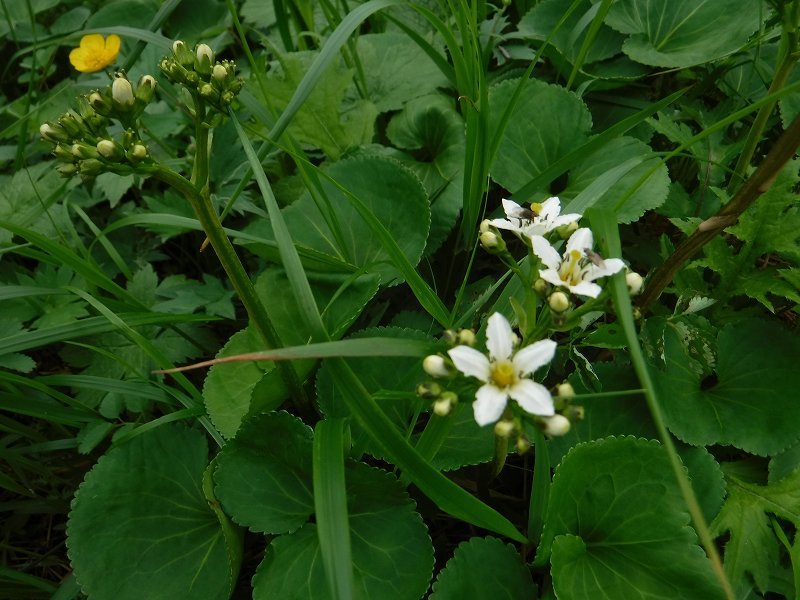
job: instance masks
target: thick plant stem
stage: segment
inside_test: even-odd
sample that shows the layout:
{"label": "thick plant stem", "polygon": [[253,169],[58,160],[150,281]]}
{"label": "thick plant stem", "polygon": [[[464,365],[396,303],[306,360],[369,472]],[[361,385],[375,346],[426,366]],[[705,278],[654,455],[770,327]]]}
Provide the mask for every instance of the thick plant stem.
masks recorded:
{"label": "thick plant stem", "polygon": [[[167,168],[159,166],[148,170],[149,174],[174,188],[189,200],[224,269],[258,332],[269,347],[278,348],[283,346],[272,324],[267,312],[223,228],[207,194],[207,187],[203,193],[188,180]],[[284,361],[276,361],[276,367],[296,404],[300,410],[309,415],[313,413],[310,402],[291,363]]]}
{"label": "thick plant stem", "polygon": [[734,197],[713,216],[701,223],[695,232],[686,239],[654,274],[647,283],[640,297],[638,305],[643,312],[651,306],[685,263],[689,260],[707,243],[726,228],[736,223],[740,215],[764,193],[768,191],[778,174],[788,161],[792,159],[800,143],[800,117],[798,117],[781,136],[758,168]]}

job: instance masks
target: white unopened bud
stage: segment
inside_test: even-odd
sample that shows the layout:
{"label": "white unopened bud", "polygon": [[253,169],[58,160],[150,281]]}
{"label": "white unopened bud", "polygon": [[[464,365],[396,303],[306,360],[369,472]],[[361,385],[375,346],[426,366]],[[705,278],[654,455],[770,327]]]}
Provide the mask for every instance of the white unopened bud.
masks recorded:
{"label": "white unopened bud", "polygon": [[175,40],[172,45],[172,47],[173,53],[177,54],[185,49],[185,43],[181,40]]}
{"label": "white unopened bud", "polygon": [[103,139],[98,142],[96,146],[98,153],[104,157],[109,159],[118,157],[122,154],[120,149],[114,141],[106,139]]}
{"label": "white unopened bud", "polygon": [[121,107],[131,107],[134,103],[134,93],[130,82],[123,76],[117,76],[112,83],[112,97],[117,104]]}
{"label": "white unopened bud", "polygon": [[550,287],[549,283],[543,279],[539,278],[534,282],[533,287],[534,291],[538,294],[542,296],[546,294]]}
{"label": "white unopened bud", "polygon": [[543,419],[544,427],[544,433],[549,436],[553,437],[557,437],[565,435],[570,431],[571,425],[570,421],[562,415],[557,414]]}
{"label": "white unopened bud", "polygon": [[131,148],[130,155],[133,159],[139,160],[143,160],[147,158],[148,152],[146,146],[140,144],[136,144]]}
{"label": "white unopened bud", "polygon": [[221,64],[215,64],[212,70],[212,76],[217,82],[222,83],[227,79],[228,73],[227,69]]}
{"label": "white unopened bud", "polygon": [[449,376],[451,371],[443,357],[438,355],[427,355],[423,361],[422,365],[425,372],[433,377],[445,377]]}
{"label": "white unopened bud", "polygon": [[643,280],[642,276],[632,270],[626,274],[626,283],[628,287],[630,295],[633,296],[637,295],[640,292],[643,285]]}
{"label": "white unopened bud", "polygon": [[491,226],[490,220],[486,219],[485,219],[480,223],[479,228],[479,233],[481,234],[485,233],[490,230]]}
{"label": "white unopened bud", "polygon": [[206,44],[199,44],[196,48],[196,70],[202,73],[210,73],[214,59],[214,54],[211,48]]}
{"label": "white unopened bud", "polygon": [[552,311],[557,313],[561,313],[565,311],[570,307],[570,303],[569,298],[564,292],[557,291],[549,296],[548,303]]}
{"label": "white unopened bud", "polygon": [[485,249],[489,251],[499,249],[502,242],[502,238],[496,233],[490,230],[488,230],[482,233],[481,233],[479,238],[482,245]]}
{"label": "white unopened bud", "polygon": [[472,330],[468,329],[461,329],[457,335],[458,342],[463,345],[472,346],[475,344],[475,334]]}
{"label": "white unopened bud", "polygon": [[437,400],[433,403],[433,411],[437,416],[444,417],[450,413],[452,409],[452,405],[449,399],[444,398]]}
{"label": "white unopened bud", "polygon": [[496,436],[503,438],[507,438],[513,433],[515,429],[515,425],[513,421],[507,420],[500,420],[495,424],[494,428],[494,432]]}
{"label": "white unopened bud", "polygon": [[569,399],[575,397],[575,391],[572,385],[567,382],[565,382],[558,385],[556,389],[558,397]]}

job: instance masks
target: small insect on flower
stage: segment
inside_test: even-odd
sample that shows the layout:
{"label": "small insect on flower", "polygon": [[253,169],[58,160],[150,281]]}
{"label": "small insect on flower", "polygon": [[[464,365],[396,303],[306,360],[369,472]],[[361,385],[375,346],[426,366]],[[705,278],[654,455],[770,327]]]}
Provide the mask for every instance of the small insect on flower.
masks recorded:
{"label": "small insect on flower", "polygon": [[111,64],[117,59],[121,43],[119,36],[112,34],[105,38],[100,34],[90,34],[82,37],[79,47],[72,50],[69,55],[70,63],[80,72],[89,73],[99,71]]}

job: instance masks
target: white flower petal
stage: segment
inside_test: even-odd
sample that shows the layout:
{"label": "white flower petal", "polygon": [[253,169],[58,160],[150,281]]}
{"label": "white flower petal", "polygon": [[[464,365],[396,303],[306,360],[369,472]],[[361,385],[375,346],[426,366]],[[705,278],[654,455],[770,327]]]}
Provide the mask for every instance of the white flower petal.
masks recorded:
{"label": "white flower petal", "polygon": [[531,237],[532,247],[534,252],[546,266],[550,269],[558,270],[561,263],[561,258],[559,254],[543,236],[535,235]]}
{"label": "white flower petal", "polygon": [[473,403],[473,409],[474,417],[478,425],[483,426],[497,421],[502,414],[506,406],[508,397],[507,392],[487,383],[477,390],[476,399]]}
{"label": "white flower petal", "polygon": [[551,221],[558,217],[560,213],[561,207],[560,201],[558,197],[551,197],[541,204],[541,209],[539,214],[541,219]]}
{"label": "white flower petal", "polygon": [[512,361],[516,372],[523,376],[532,373],[552,360],[556,351],[557,343],[547,339],[538,341],[519,350],[514,356]]}
{"label": "white flower petal", "polygon": [[520,214],[523,213],[523,207],[517,203],[512,200],[508,199],[502,199],[502,204],[505,212],[508,218],[520,218]]}
{"label": "white flower petal", "polygon": [[463,345],[461,345],[448,350],[448,354],[458,370],[468,376],[475,377],[484,382],[488,381],[491,373],[489,361],[485,355],[471,347]]}
{"label": "white flower petal", "polygon": [[522,233],[522,228],[518,225],[510,221],[503,219],[494,219],[490,220],[490,224],[495,227],[499,229],[503,229],[513,231],[518,233]]}
{"label": "white flower petal", "polygon": [[555,413],[551,394],[544,386],[528,379],[524,379],[519,381],[509,389],[509,394],[526,412],[537,415],[547,416],[551,416]]}
{"label": "white flower petal", "polygon": [[559,274],[557,270],[553,269],[549,269],[545,270],[539,271],[539,277],[549,283],[555,286],[562,286],[566,283],[561,279]]}
{"label": "white flower petal", "polygon": [[588,228],[580,228],[572,234],[567,243],[565,254],[569,254],[572,250],[578,250],[583,257],[585,254],[585,249],[593,249],[593,236],[592,231]]}
{"label": "white flower petal", "polygon": [[553,222],[553,229],[579,220],[582,215],[576,213],[567,214],[558,216]]}
{"label": "white flower petal", "polygon": [[487,324],[487,340],[486,344],[490,354],[490,358],[497,360],[506,360],[511,357],[513,346],[513,333],[510,325],[507,319],[501,313],[494,313],[489,318]]}
{"label": "white flower petal", "polygon": [[593,298],[597,298],[602,291],[602,287],[597,284],[587,281],[583,281],[573,286],[568,286],[570,292],[577,295],[586,296]]}
{"label": "white flower petal", "polygon": [[593,269],[591,268],[589,280],[593,280],[602,277],[612,275],[625,268],[625,264],[621,259],[615,258],[611,258],[603,260],[603,265],[592,265]]}

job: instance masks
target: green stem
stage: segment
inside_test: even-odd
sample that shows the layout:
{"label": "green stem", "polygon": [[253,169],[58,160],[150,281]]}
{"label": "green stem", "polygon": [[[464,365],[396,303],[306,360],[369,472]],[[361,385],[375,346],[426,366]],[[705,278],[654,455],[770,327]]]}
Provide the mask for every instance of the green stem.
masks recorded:
{"label": "green stem", "polygon": [[534,465],[532,486],[529,503],[528,525],[527,532],[530,546],[535,549],[539,545],[547,511],[551,484],[549,452],[543,432],[535,427],[534,441]]}
{"label": "green stem", "polygon": [[[273,326],[266,310],[223,228],[208,196],[208,188],[204,185],[204,192],[176,172],[160,165],[148,169],[147,173],[177,190],[190,202],[224,269],[255,327],[267,345],[272,348],[281,348],[283,344]],[[276,361],[275,365],[292,397],[300,410],[309,415],[313,415],[313,409],[293,366],[288,361]]]}

